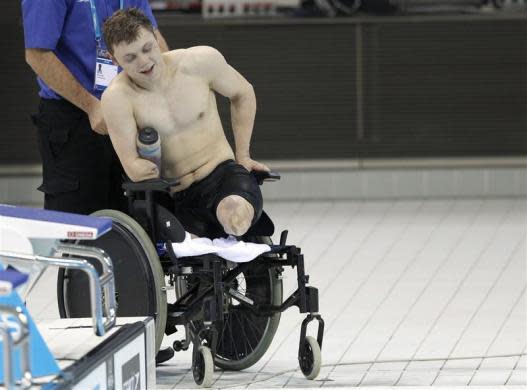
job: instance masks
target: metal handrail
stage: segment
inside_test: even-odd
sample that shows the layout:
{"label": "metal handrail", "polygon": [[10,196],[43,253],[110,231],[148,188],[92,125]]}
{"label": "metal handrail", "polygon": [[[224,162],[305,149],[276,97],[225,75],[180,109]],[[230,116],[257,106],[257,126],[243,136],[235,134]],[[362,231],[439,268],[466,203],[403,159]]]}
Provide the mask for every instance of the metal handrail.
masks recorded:
{"label": "metal handrail", "polygon": [[[115,283],[114,279],[113,266],[110,258],[102,249],[80,245],[66,244],[60,244],[54,250],[53,257],[42,256],[5,251],[0,251],[0,256],[4,262],[15,264],[25,264],[33,262],[37,262],[49,266],[56,266],[60,268],[71,269],[77,269],[85,272],[89,279],[91,308],[94,331],[96,335],[103,336],[116,322],[116,317],[117,305],[115,297]],[[84,258],[91,258],[98,260],[102,268],[103,273],[99,276],[95,267]],[[78,256],[83,258],[64,258],[63,255]],[[104,308],[103,305],[103,293],[104,295]],[[103,317],[107,318],[103,321]]]}
{"label": "metal handrail", "polygon": [[4,321],[0,321],[0,332],[3,341],[4,385],[7,390],[15,389],[16,382],[13,368],[13,358],[14,348],[20,345],[21,349],[21,367],[23,375],[20,388],[30,388],[32,381],[30,366],[29,341],[29,325],[28,318],[23,312],[21,308],[7,305],[0,305],[0,313],[10,315],[16,318],[20,328],[20,336],[14,340],[9,329],[9,324]]}
{"label": "metal handrail", "polygon": [[[114,277],[113,264],[110,258],[106,252],[100,248],[69,244],[59,244],[55,250],[56,256],[68,255],[93,258],[98,260],[102,267],[102,273],[99,279],[90,281],[92,307],[92,319],[96,318],[100,319],[103,310],[102,306],[95,305],[94,302],[98,304],[104,301],[104,315],[106,319],[105,323],[97,322],[97,329],[104,329],[104,331],[97,333],[100,337],[106,331],[115,325],[116,319],[117,304],[115,296],[115,281]],[[104,299],[102,299],[102,292],[104,295]],[[100,282],[100,287],[96,285]],[[94,321],[94,328],[96,323]]]}

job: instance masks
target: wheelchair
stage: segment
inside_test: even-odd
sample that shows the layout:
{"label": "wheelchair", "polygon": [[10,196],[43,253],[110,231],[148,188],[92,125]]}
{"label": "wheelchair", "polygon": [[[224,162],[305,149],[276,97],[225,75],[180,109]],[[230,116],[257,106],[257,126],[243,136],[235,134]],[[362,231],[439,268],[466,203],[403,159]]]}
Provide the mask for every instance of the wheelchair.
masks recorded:
{"label": "wheelchair", "polygon": [[[123,184],[129,205],[129,215],[115,210],[100,210],[92,215],[112,218],[113,230],[96,240],[75,242],[83,245],[101,248],[111,257],[114,266],[118,317],[151,316],[155,319],[155,353],[159,350],[164,335],[174,334],[177,326],[184,326],[185,337],[172,343],[175,351],[187,350],[192,343],[192,371],[196,385],[210,388],[214,366],[227,370],[243,370],[255,364],[264,354],[270,345],[279,324],[281,312],[295,305],[307,315],[301,326],[298,358],[301,371],[307,379],[315,379],[320,370],[324,322],[318,311],[318,289],[309,285],[309,276],[305,274],[303,257],[300,248],[286,243],[287,231],[282,231],[279,245],[273,245],[270,238],[274,231],[273,223],[264,211],[258,222],[241,238],[247,242],[270,244],[271,250],[246,263],[233,263],[213,254],[177,258],[172,249],[172,243],[183,242],[185,235],[184,228],[170,211],[167,202],[170,187],[177,185],[177,180],[154,179],[141,182],[127,182]],[[73,270],[60,270],[57,281],[58,306],[61,317],[86,317],[90,314],[88,281],[83,273]],[[282,278],[285,267],[296,268],[298,288],[284,300]],[[279,174],[264,172],[253,172],[259,184],[280,179]],[[308,324],[315,320],[319,323],[315,338],[306,334]],[[176,302],[167,302],[167,291],[175,288]]]}

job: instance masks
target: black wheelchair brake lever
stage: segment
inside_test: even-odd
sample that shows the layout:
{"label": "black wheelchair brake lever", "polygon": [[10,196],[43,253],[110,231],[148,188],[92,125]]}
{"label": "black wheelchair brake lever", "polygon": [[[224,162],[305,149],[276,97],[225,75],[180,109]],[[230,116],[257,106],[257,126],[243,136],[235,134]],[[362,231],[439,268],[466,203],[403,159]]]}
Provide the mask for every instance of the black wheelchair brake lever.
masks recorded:
{"label": "black wheelchair brake lever", "polygon": [[264,181],[277,181],[281,178],[280,174],[276,173],[277,172],[258,171],[252,170],[251,173],[256,179],[259,185],[262,185]]}

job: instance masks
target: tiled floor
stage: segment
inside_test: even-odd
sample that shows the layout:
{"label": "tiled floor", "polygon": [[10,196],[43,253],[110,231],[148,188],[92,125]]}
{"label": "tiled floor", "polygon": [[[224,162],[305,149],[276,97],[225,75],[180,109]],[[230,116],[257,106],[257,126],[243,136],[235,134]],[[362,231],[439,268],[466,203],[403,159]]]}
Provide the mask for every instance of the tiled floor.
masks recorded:
{"label": "tiled floor", "polygon": [[[323,368],[317,380],[307,382],[297,368],[297,353],[300,324],[304,317],[294,308],[284,313],[273,343],[261,361],[243,372],[215,372],[214,387],[229,388],[321,387],[338,388],[358,386],[446,386],[484,386],[488,388],[527,388],[527,300],[527,200],[518,199],[468,199],[435,201],[335,202],[269,202],[266,207],[279,231],[283,228],[289,229],[289,241],[302,248],[312,285],[319,287],[321,312],[326,323],[323,350]],[[194,388],[190,365],[190,355],[189,351],[176,354],[172,360],[157,369],[158,388]],[[40,281],[42,294],[29,298],[29,306],[36,318],[56,318],[53,275],[49,273]],[[284,294],[292,293],[297,276],[291,269],[284,277]]]}

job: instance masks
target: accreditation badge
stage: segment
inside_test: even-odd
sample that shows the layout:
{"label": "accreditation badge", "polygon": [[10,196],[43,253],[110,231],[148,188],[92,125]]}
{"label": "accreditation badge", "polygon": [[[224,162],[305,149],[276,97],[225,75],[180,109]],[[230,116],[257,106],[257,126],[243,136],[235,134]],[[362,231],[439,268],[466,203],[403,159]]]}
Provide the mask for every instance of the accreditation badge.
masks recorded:
{"label": "accreditation badge", "polygon": [[114,65],[109,55],[107,50],[102,48],[97,48],[96,65],[95,74],[94,89],[97,91],[104,91],[112,80],[118,73],[118,66]]}

